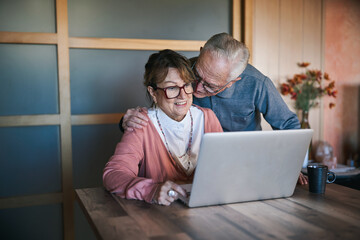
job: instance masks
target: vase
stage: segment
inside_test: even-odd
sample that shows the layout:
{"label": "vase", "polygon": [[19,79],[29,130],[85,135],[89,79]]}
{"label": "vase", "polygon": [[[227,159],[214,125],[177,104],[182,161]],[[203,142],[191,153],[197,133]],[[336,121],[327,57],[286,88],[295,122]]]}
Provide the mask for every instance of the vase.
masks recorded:
{"label": "vase", "polygon": [[302,129],[310,129],[310,123],[309,125],[308,115],[309,117],[308,111],[302,111],[302,115],[301,126]]}
{"label": "vase", "polygon": [[[309,122],[309,112],[307,111],[302,111],[301,128],[304,129],[309,129],[311,128]],[[303,167],[306,167],[308,163],[308,162],[312,160],[312,139],[310,142],[309,148],[304,161]]]}

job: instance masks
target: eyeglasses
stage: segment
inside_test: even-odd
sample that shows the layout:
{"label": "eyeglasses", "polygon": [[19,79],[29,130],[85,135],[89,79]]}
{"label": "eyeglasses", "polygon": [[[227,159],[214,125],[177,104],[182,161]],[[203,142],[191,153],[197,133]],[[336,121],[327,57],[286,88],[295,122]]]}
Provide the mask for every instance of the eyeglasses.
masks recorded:
{"label": "eyeglasses", "polygon": [[213,95],[215,95],[219,93],[225,89],[230,83],[235,82],[240,79],[238,79],[229,81],[225,85],[221,86],[212,86],[201,78],[201,77],[197,71],[196,66],[195,68],[196,62],[195,60],[191,68],[194,73],[196,81],[196,85],[195,89],[196,93],[198,90],[199,84],[202,84],[205,91],[210,94]]}
{"label": "eyeglasses", "polygon": [[177,98],[180,94],[182,88],[186,94],[192,94],[193,92],[193,90],[192,83],[187,83],[181,87],[177,86],[171,86],[164,88],[160,88],[156,86],[152,88],[156,89],[155,90],[159,89],[164,91],[166,98],[169,99]]}

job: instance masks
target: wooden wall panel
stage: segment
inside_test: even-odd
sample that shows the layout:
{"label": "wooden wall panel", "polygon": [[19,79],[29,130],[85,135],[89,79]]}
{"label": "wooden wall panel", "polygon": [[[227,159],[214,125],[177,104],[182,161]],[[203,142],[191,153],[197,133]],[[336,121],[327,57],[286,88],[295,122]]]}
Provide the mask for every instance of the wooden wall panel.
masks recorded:
{"label": "wooden wall panel", "polygon": [[[280,15],[280,0],[256,0],[254,3],[254,10],[253,31],[253,64],[260,71],[267,76],[274,82],[275,86],[277,86],[279,79],[279,49]],[[271,126],[262,118],[262,130],[271,130]]]}
{"label": "wooden wall panel", "polygon": [[60,203],[64,200],[63,199],[62,193],[49,193],[47,194],[42,194],[27,196],[14,197],[4,198],[0,199],[0,209],[15,208],[30,206],[43,205],[53,204]]}
{"label": "wooden wall panel", "polygon": [[254,0],[243,0],[244,4],[244,21],[243,25],[245,29],[245,36],[241,38],[245,39],[244,40],[244,42],[249,49],[250,51],[250,57],[249,62],[252,63],[253,40],[253,30],[254,10]]}
{"label": "wooden wall panel", "polygon": [[58,69],[59,89],[60,111],[60,121],[61,143],[62,180],[63,194],[63,217],[64,239],[73,239],[74,235],[74,194],[72,176],[73,176],[72,167],[72,149],[71,126],[70,77],[69,48],[68,17],[67,0],[57,0],[56,3],[57,23],[58,41]]}
{"label": "wooden wall panel", "polygon": [[321,10],[322,6],[322,2],[320,1],[308,0],[304,0],[304,30],[303,39],[304,43],[303,56],[303,60],[311,62],[311,67],[318,69],[321,69],[321,64],[322,58],[319,54],[322,50],[322,14]]}
{"label": "wooden wall panel", "polygon": [[56,44],[57,42],[57,34],[53,33],[29,33],[9,32],[0,32],[0,43],[23,43],[32,44],[30,43],[37,44]]}
{"label": "wooden wall panel", "polygon": [[86,114],[76,115],[72,115],[71,118],[72,125],[84,125],[103,124],[115,124],[119,123],[119,119],[121,119],[122,118],[124,114],[122,113],[115,113],[113,114]]}
{"label": "wooden wall panel", "polygon": [[[321,69],[322,63],[323,48],[322,37],[322,0],[254,0],[253,53],[253,65],[270,78],[277,87],[289,77],[296,73],[300,73],[303,70],[297,66],[298,62],[306,61],[311,62],[311,67]],[[314,140],[322,139],[321,129],[322,117],[321,108],[316,108],[310,111],[310,125],[314,130]],[[284,99],[290,108],[295,111],[293,106],[294,102],[285,96]],[[265,130],[270,129],[270,126],[266,123],[261,124]]]}
{"label": "wooden wall panel", "polygon": [[232,10],[232,14],[233,18],[232,19],[232,34],[234,38],[240,41],[241,39],[241,14],[240,16],[241,8],[241,1],[239,0],[233,0]]}
{"label": "wooden wall panel", "polygon": [[253,63],[263,74],[267,76],[273,81],[275,85],[278,84],[279,66],[279,50],[280,16],[280,0],[256,0],[254,8],[254,14],[256,17],[254,20],[254,27],[253,40],[254,44],[253,55]]}
{"label": "wooden wall panel", "polygon": [[126,39],[104,38],[89,38],[71,37],[69,40],[69,46],[72,48],[100,49],[111,49],[134,50],[153,50],[172,49],[176,51],[198,51],[205,43],[205,41],[178,40],[172,40],[150,39]]}
{"label": "wooden wall panel", "polygon": [[303,0],[294,0],[290,1],[282,0],[280,4],[280,31],[279,44],[280,48],[279,57],[279,79],[281,83],[287,80],[287,78],[300,71],[296,63],[301,61],[303,57]]}
{"label": "wooden wall panel", "polygon": [[[311,62],[310,69],[317,69],[321,70],[322,66],[322,57],[323,53],[322,48],[322,10],[322,1],[304,0],[304,16],[303,18],[304,26],[303,43],[304,41],[303,56],[303,61]],[[311,128],[314,129],[314,140],[322,139],[322,129],[321,125],[322,117],[321,104],[320,107],[312,109],[309,114],[309,119]]]}
{"label": "wooden wall panel", "polygon": [[0,117],[0,127],[6,127],[25,126],[36,126],[55,125],[59,125],[60,123],[60,115],[56,114],[47,115],[36,115],[16,116],[4,116]]}

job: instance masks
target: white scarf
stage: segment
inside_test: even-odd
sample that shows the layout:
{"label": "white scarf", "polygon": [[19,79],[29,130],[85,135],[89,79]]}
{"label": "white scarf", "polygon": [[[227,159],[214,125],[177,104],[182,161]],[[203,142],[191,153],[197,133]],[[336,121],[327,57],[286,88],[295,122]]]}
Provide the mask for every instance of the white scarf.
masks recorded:
{"label": "white scarf", "polygon": [[[204,116],[203,112],[199,109],[191,105],[190,109],[193,117],[193,135],[191,151],[190,157],[187,153],[184,157],[178,158],[185,153],[187,149],[190,136],[191,126],[191,122],[189,110],[183,120],[179,122],[174,120],[169,117],[159,108],[157,108],[159,120],[167,141],[169,149],[172,154],[174,159],[177,163],[181,164],[181,166],[188,175],[191,175],[194,170],[196,166],[198,156],[200,147],[201,139],[204,133]],[[148,110],[148,115],[158,132],[166,148],[165,138],[162,133],[156,117],[156,108],[152,108]]]}

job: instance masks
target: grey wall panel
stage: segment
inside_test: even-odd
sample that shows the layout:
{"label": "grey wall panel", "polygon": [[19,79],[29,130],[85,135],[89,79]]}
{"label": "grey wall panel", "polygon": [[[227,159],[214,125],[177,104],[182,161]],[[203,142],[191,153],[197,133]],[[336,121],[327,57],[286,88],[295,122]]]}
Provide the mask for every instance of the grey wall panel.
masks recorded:
{"label": "grey wall panel", "polygon": [[56,126],[43,126],[39,127],[22,127],[0,128],[0,197],[6,197],[22,195],[37,194],[52,192],[57,192],[61,191],[61,174],[59,136],[59,128]]}
{"label": "grey wall panel", "polygon": [[[113,50],[96,50],[70,49],[71,107],[72,114],[85,114],[108,113],[125,112],[129,107],[144,106],[148,106],[149,102],[146,97],[146,89],[143,85],[143,81],[144,67],[149,57],[155,51],[135,51]],[[184,55],[188,57],[196,56],[196,52],[185,52]]]}
{"label": "grey wall panel", "polygon": [[59,204],[55,205],[50,205],[36,206],[20,208],[4,209],[0,210],[0,219],[1,239],[21,240],[25,239],[29,240],[48,239],[56,240],[57,239],[63,239],[62,222],[62,206]]}
{"label": "grey wall panel", "polygon": [[145,89],[142,84],[142,78],[144,65],[150,53],[149,51],[131,51],[109,50],[85,50],[71,49],[70,55],[71,103],[72,114],[101,113],[111,113],[122,112],[130,106],[142,105],[146,104]]}
{"label": "grey wall panel", "polygon": [[55,13],[55,0],[0,0],[0,31],[23,32],[43,32],[54,33],[56,28]]}
{"label": "grey wall panel", "polygon": [[80,188],[102,186],[102,173],[105,165],[115,150],[116,145],[120,140],[122,135],[117,125],[89,125],[87,126],[72,126],[72,133],[73,155],[73,170],[74,188]]}
{"label": "grey wall panel", "polygon": [[58,113],[58,94],[57,71],[57,55],[55,46],[33,45],[7,44],[0,44],[0,116],[9,115],[45,114],[51,114]]}
{"label": "grey wall panel", "polygon": [[211,35],[221,32],[230,32],[231,28],[231,0],[183,0],[179,1],[159,0],[105,0],[101,1],[97,0],[68,0],[69,12],[69,22],[70,26],[69,31],[70,36],[93,37],[134,38],[167,39],[192,40],[207,40]]}

